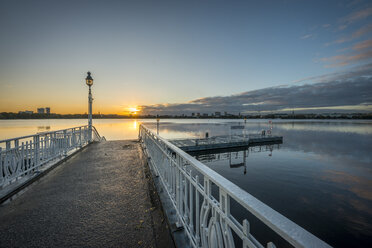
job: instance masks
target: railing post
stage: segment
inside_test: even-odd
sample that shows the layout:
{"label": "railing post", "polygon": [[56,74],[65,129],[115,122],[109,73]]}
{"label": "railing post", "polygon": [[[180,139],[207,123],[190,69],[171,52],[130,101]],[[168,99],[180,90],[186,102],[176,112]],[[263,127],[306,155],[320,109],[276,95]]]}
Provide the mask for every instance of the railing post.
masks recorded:
{"label": "railing post", "polygon": [[56,157],[57,151],[57,145],[56,134],[54,131],[51,135],[51,151],[54,157],[55,155]]}
{"label": "railing post", "polygon": [[243,222],[243,236],[244,234],[243,243],[243,248],[249,247],[249,239],[248,239],[250,231],[250,227],[249,223],[247,219],[244,219]]}
{"label": "railing post", "polygon": [[192,183],[193,179],[192,175],[192,171],[190,168],[189,172],[190,176],[189,183],[189,220],[190,230],[192,234],[194,229],[193,222],[193,214],[194,210],[193,197],[193,185]]}
{"label": "railing post", "polygon": [[0,147],[0,189],[1,189],[5,181],[3,171],[4,170],[3,167],[3,158],[2,151],[2,147]]}
{"label": "railing post", "polygon": [[39,164],[39,151],[40,153],[39,149],[40,143],[39,145],[40,137],[39,135],[35,135],[33,139],[34,143],[34,168],[36,168]]}
{"label": "railing post", "polygon": [[[181,168],[181,160],[180,156],[177,156],[176,161],[177,161],[176,168],[176,200],[178,211],[181,213],[181,177],[180,166]],[[178,220],[176,224],[176,225],[181,226],[181,222],[180,218],[182,217],[178,216]]]}
{"label": "railing post", "polygon": [[71,148],[75,148],[76,146],[75,130],[76,129],[72,129],[71,134]]}
{"label": "railing post", "polygon": [[83,128],[79,127],[79,143],[80,149],[82,146],[82,129]]}
{"label": "railing post", "polygon": [[200,209],[199,193],[198,189],[199,185],[199,177],[197,174],[195,178],[196,183],[195,192],[196,195],[195,196],[196,214],[195,212],[196,219],[195,217],[196,223],[195,222],[196,227],[196,244],[199,248],[200,244]]}
{"label": "railing post", "polygon": [[63,155],[66,156],[67,156],[67,150],[68,142],[67,131],[65,130],[63,130],[63,142],[64,140],[63,144],[64,142],[63,147]]}

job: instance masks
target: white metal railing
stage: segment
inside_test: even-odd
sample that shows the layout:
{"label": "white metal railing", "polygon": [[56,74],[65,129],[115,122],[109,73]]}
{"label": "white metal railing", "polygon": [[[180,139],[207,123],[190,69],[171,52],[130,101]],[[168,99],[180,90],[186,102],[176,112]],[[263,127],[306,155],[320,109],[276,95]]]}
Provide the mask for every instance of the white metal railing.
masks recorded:
{"label": "white metal railing", "polygon": [[[42,166],[52,160],[64,157],[71,151],[82,148],[90,142],[90,131],[89,126],[81,126],[62,130],[38,133],[34,135],[25,136],[4,140],[0,140],[0,188],[4,188],[14,182],[26,175],[36,172]],[[96,129],[93,126],[92,131],[94,136],[94,140],[105,140],[105,137],[100,137]]]}
{"label": "white metal railing", "polygon": [[[235,218],[230,210],[231,200],[238,204],[293,246],[298,247],[330,247],[329,245],[274,210],[191,156],[160,136],[155,134],[143,125],[140,125],[139,136],[145,153],[148,157],[149,164],[158,176],[176,211],[179,219],[179,224],[183,226],[192,247],[234,247],[238,242],[242,243],[242,247],[265,247],[256,240],[250,232],[249,220],[245,219],[241,223]],[[217,187],[218,197],[212,196],[212,186]],[[273,243],[269,242],[266,247],[276,247]]]}

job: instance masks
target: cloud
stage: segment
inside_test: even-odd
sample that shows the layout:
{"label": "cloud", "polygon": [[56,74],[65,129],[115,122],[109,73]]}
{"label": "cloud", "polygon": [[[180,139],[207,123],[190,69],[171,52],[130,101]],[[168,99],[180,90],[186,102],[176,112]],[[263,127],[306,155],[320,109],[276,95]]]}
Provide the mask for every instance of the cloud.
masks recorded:
{"label": "cloud", "polygon": [[352,105],[356,106],[372,104],[372,64],[371,64],[343,73],[334,74],[327,79],[320,83],[288,86],[273,87],[245,92],[239,94],[228,96],[221,96],[200,98],[187,103],[173,104],[162,104],[141,106],[141,109],[144,114],[188,114],[200,112],[201,113],[212,113],[216,111],[234,113],[246,113],[254,111],[279,111],[284,109],[303,108],[319,108]]}
{"label": "cloud", "polygon": [[338,55],[330,57],[321,58],[320,60],[326,62],[332,62],[324,67],[335,67],[348,65],[352,63],[354,63],[372,58],[372,50],[368,50],[370,51],[363,52],[356,54]]}
{"label": "cloud", "polygon": [[339,25],[338,29],[341,30],[342,30],[346,29],[349,25],[361,20],[365,19],[370,16],[372,15],[372,8],[370,7],[357,11],[351,13],[351,14],[344,18],[341,25]]}
{"label": "cloud", "polygon": [[338,30],[343,30],[347,28],[348,26],[344,24],[342,26],[341,24],[338,28]]}
{"label": "cloud", "polygon": [[327,28],[331,26],[331,24],[323,24],[322,26],[323,28]]}
{"label": "cloud", "polygon": [[356,0],[352,1],[346,5],[349,7],[360,4],[360,3],[364,1],[362,0]]}
{"label": "cloud", "polygon": [[313,34],[307,34],[301,37],[299,38],[302,39],[307,39],[313,37]]}
{"label": "cloud", "polygon": [[343,37],[339,39],[329,43],[326,43],[326,47],[327,46],[334,44],[339,44],[351,41],[361,37],[362,36],[372,31],[372,24],[368,24],[360,28],[351,34],[351,35]]}
{"label": "cloud", "polygon": [[353,49],[356,50],[362,50],[367,49],[372,47],[372,40],[366,40],[362,42],[360,42],[358,43],[353,46]]}
{"label": "cloud", "polygon": [[348,24],[354,23],[355,22],[366,18],[372,15],[372,7],[368,7],[370,8],[363,9],[358,11],[356,11],[352,13],[347,17],[345,18],[345,22]]}
{"label": "cloud", "polygon": [[369,25],[366,25],[362,27],[352,34],[352,39],[355,39],[360,37],[372,31],[372,24],[367,24]]}

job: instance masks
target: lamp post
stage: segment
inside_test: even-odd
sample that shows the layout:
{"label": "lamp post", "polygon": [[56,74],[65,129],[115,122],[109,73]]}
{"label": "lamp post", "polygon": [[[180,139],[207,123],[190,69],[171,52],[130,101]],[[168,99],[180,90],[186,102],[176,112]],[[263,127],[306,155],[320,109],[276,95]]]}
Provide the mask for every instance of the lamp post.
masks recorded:
{"label": "lamp post", "polygon": [[89,92],[88,99],[89,105],[88,109],[89,111],[88,118],[89,136],[89,142],[92,142],[92,104],[93,100],[91,92],[91,87],[93,84],[93,79],[90,72],[87,72],[86,83],[89,87]]}

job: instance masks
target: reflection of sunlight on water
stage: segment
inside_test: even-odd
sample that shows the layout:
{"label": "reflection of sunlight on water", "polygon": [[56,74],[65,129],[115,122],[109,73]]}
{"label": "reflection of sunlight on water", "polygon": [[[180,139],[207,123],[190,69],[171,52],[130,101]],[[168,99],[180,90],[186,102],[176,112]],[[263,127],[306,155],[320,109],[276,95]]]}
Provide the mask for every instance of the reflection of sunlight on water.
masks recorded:
{"label": "reflection of sunlight on water", "polygon": [[107,140],[115,140],[132,139],[136,139],[138,138],[138,134],[139,124],[143,121],[131,120],[121,120],[117,122],[101,123],[95,123],[95,125],[100,134],[106,137]]}
{"label": "reflection of sunlight on water", "polygon": [[[87,125],[87,120],[83,119],[46,119],[44,120],[0,120],[0,140],[35,134],[41,131],[51,131],[65,129],[80,126]],[[105,136],[107,140],[113,140],[136,139],[138,138],[138,133],[139,125],[144,122],[155,122],[151,119],[142,120],[124,119],[94,119],[93,123],[100,135]]]}

